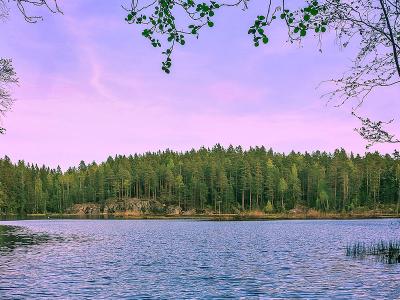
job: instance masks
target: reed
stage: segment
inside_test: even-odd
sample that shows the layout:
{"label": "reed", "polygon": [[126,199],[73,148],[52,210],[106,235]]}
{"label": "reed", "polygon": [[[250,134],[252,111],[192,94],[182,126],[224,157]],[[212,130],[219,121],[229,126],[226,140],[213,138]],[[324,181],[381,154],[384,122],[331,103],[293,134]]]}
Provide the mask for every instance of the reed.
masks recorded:
{"label": "reed", "polygon": [[390,264],[400,263],[400,240],[394,240],[390,241],[382,241],[375,243],[367,244],[359,242],[346,246],[346,256],[357,258],[366,258],[371,257],[377,260],[385,263]]}

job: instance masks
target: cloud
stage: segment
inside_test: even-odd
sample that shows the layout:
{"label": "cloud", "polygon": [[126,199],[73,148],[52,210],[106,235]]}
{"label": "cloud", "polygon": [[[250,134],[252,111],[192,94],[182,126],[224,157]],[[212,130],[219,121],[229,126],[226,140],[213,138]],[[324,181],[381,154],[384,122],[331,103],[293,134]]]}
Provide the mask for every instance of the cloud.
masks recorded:
{"label": "cloud", "polygon": [[[32,162],[66,166],[77,165],[81,159],[103,161],[109,155],[151,151],[168,148],[178,150],[184,150],[220,143],[227,146],[232,144],[245,146],[264,145],[279,151],[303,151],[324,150],[331,151],[342,146],[350,151],[364,152],[364,143],[353,130],[358,124],[346,108],[340,109],[325,106],[315,88],[318,82],[329,77],[332,71],[342,68],[333,51],[324,56],[315,53],[315,49],[300,49],[273,44],[271,50],[255,49],[245,33],[227,36],[224,30],[208,32],[204,39],[191,41],[189,48],[179,48],[174,57],[173,74],[167,75],[160,70],[161,55],[159,49],[153,49],[133,26],[126,26],[114,3],[89,1],[68,3],[63,8],[65,15],[35,27],[13,22],[13,34],[7,33],[6,39],[12,41],[0,49],[14,54],[22,84],[15,94],[18,98],[13,111],[6,120],[7,134],[0,137],[0,155],[9,155],[13,160],[22,159]],[[383,118],[391,117],[398,109],[398,90],[375,94],[365,105],[363,112]],[[375,148],[383,152],[391,152],[395,145],[385,145]],[[228,27],[232,19],[221,17],[218,23]],[[234,26],[247,28],[245,22]],[[43,28],[50,25],[51,35]]]}

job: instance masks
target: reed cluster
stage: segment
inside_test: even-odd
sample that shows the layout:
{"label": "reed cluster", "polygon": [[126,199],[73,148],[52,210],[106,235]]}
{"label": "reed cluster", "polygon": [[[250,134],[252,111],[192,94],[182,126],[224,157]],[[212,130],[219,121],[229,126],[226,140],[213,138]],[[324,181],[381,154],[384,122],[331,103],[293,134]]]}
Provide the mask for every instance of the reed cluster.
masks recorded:
{"label": "reed cluster", "polygon": [[368,244],[363,243],[359,242],[346,246],[346,256],[357,258],[366,258],[371,257],[376,259],[379,261],[390,264],[400,263],[400,240],[393,240],[388,242],[382,241],[376,243]]}

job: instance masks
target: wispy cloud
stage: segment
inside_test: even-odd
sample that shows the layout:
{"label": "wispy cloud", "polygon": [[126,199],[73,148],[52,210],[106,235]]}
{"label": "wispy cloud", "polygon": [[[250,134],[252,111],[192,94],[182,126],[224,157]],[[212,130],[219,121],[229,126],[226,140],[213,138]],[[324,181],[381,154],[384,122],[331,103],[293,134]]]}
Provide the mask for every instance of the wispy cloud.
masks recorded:
{"label": "wispy cloud", "polygon": [[[219,143],[249,146],[262,144],[280,151],[310,151],[318,149],[331,151],[338,147],[344,147],[350,151],[365,152],[364,143],[352,129],[359,125],[350,115],[348,106],[338,110],[326,105],[315,88],[320,81],[331,77],[332,73],[345,68],[347,61],[343,59],[344,55],[328,45],[325,54],[319,55],[313,47],[299,49],[286,45],[282,47],[275,43],[270,47],[255,49],[245,32],[227,36],[230,19],[234,13],[219,17],[216,32],[210,30],[198,41],[190,41],[188,47],[178,49],[174,57],[173,73],[165,76],[160,69],[160,49],[153,49],[134,27],[125,24],[119,6],[112,2],[78,2],[65,3],[64,16],[51,18],[35,27],[16,20],[6,26],[13,29],[13,33],[6,31],[5,38],[9,43],[0,45],[0,51],[13,56],[22,82],[15,94],[18,98],[13,111],[6,120],[7,134],[0,137],[0,155],[8,154],[11,158],[66,167],[82,160],[103,160],[110,155],[168,148],[182,150]],[[398,88],[375,93],[363,108],[362,113],[386,119],[395,117],[400,105],[397,100],[400,96]],[[237,18],[234,30],[248,26],[249,18]],[[383,145],[375,148],[383,152],[392,152],[395,145]],[[399,127],[393,126],[394,133],[399,132]],[[284,36],[277,36],[278,40],[284,40]],[[94,10],[88,10],[95,3]]]}

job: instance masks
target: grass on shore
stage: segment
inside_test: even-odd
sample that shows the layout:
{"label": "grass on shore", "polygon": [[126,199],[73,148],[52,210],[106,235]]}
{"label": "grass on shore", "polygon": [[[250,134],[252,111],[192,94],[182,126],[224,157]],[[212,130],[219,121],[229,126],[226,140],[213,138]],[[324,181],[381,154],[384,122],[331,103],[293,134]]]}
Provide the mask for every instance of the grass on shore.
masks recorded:
{"label": "grass on shore", "polygon": [[131,211],[119,212],[111,214],[106,214],[102,213],[97,215],[73,214],[62,214],[58,213],[40,214],[28,214],[27,217],[38,218],[56,217],[95,218],[116,218],[139,219],[198,219],[221,220],[274,220],[303,219],[356,219],[379,218],[395,218],[400,217],[396,214],[392,213],[386,213],[374,211],[352,212],[322,212],[314,210],[309,210],[306,212],[287,212],[265,213],[261,211],[250,211],[237,214],[190,214],[168,215],[164,214],[160,215],[154,214],[141,214],[135,211]]}
{"label": "grass on shore", "polygon": [[360,210],[349,212],[324,212],[311,209],[306,210],[293,210],[282,212],[276,212],[266,213],[260,210],[247,211],[239,213],[225,213],[221,214],[215,213],[197,214],[194,212],[184,212],[180,214],[144,214],[137,211],[125,211],[108,214],[104,213],[89,214],[79,213],[39,213],[23,215],[12,214],[2,215],[0,213],[0,219],[16,219],[31,218],[35,219],[46,218],[83,218],[104,219],[108,218],[141,219],[191,219],[214,220],[288,220],[292,219],[296,220],[309,219],[352,219],[387,218],[397,218],[400,216],[389,210]]}

